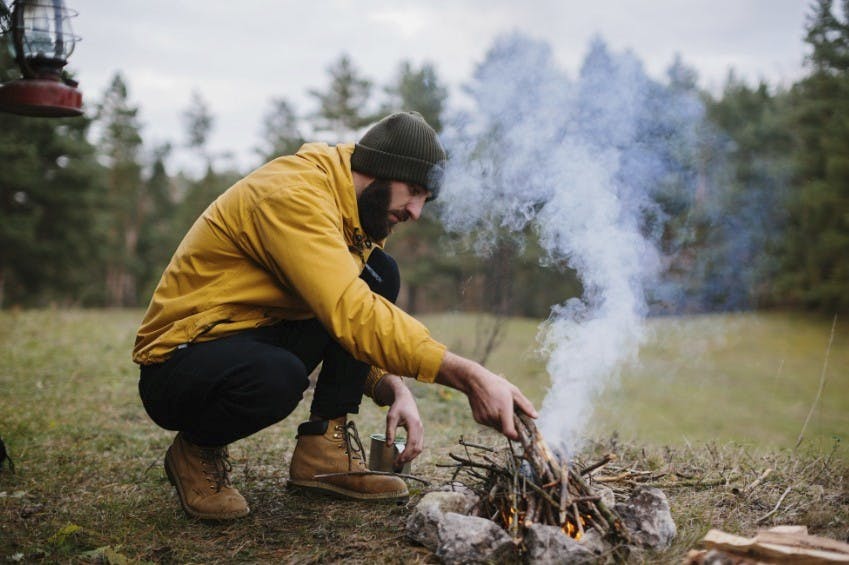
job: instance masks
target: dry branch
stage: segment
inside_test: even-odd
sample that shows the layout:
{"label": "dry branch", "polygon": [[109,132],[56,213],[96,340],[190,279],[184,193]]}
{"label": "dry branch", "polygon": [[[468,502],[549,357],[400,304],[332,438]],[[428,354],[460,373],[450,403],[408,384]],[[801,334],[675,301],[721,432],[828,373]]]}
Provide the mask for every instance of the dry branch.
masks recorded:
{"label": "dry branch", "polygon": [[600,468],[610,462],[616,460],[616,455],[612,453],[607,453],[601,460],[586,467],[581,470],[581,475],[587,475]]}
{"label": "dry branch", "polygon": [[430,485],[430,482],[417,476],[408,474],[377,471],[353,471],[349,472],[345,472],[331,473],[315,475],[314,478],[323,478],[347,476],[374,475],[382,475],[395,476],[406,479],[418,481],[426,485]]}
{"label": "dry branch", "polygon": [[783,501],[792,488],[792,486],[788,486],[778,500],[775,506],[771,511],[764,515],[760,517],[757,521],[759,524],[764,522],[771,516],[775,514],[779,509]]}
{"label": "dry branch", "polygon": [[825,384],[829,359],[831,349],[833,342],[838,316],[835,314],[825,355],[823,366],[820,377],[818,391],[806,417],[794,448],[794,454],[801,444],[803,440],[805,432],[816,407],[819,403]]}

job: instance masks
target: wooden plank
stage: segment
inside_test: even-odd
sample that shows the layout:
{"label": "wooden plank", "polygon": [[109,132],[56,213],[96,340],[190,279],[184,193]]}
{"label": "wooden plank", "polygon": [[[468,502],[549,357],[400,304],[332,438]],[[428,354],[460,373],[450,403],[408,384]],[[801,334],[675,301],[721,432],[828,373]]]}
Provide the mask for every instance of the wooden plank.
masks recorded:
{"label": "wooden plank", "polygon": [[[716,549],[738,555],[763,559],[773,563],[796,563],[804,565],[819,565],[843,563],[849,563],[849,553],[815,547],[799,545],[800,540],[804,539],[806,543],[816,543],[832,546],[832,544],[821,541],[833,542],[837,547],[847,545],[837,541],[801,533],[771,532],[767,531],[761,532],[755,538],[747,538],[730,534],[715,529],[709,531],[702,540],[702,545],[711,549]],[[765,538],[760,536],[767,534]]]}

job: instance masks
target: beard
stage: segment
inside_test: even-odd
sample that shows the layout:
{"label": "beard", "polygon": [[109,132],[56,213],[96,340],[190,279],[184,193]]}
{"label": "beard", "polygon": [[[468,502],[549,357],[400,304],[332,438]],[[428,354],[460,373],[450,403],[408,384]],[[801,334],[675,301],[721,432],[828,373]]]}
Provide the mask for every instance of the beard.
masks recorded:
{"label": "beard", "polygon": [[374,241],[380,241],[386,238],[391,231],[392,226],[389,220],[389,209],[391,194],[390,181],[385,179],[376,179],[363,189],[357,200],[360,223],[366,235]]}

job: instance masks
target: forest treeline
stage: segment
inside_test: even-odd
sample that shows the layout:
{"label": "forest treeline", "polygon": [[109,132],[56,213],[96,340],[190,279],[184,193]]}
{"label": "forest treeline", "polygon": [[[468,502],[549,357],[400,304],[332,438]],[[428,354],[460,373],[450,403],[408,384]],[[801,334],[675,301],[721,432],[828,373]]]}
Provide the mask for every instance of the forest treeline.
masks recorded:
{"label": "forest treeline", "polygon": [[[690,93],[702,107],[698,142],[669,157],[678,167],[650,192],[663,219],[648,221],[664,254],[665,274],[649,294],[655,312],[693,312],[777,307],[834,312],[849,309],[849,1],[818,0],[811,5],[804,35],[809,49],[805,76],[790,86],[749,85],[730,72],[721,94],[700,90],[696,73],[676,58],[663,81],[652,82],[656,102]],[[0,303],[2,307],[74,306],[143,307],[180,239],[205,207],[245,172],[236,170],[208,147],[216,121],[199,90],[182,116],[187,144],[204,167],[203,173],[167,172],[174,144],[147,145],[129,81],[119,73],[83,119],[39,119],[0,114]],[[464,236],[448,232],[439,220],[439,200],[418,223],[403,227],[389,239],[388,250],[398,259],[404,281],[400,304],[411,312],[459,309],[538,317],[546,316],[551,306],[581,292],[579,279],[566,266],[547,264],[532,232],[520,243],[513,237],[498,238],[483,257],[473,253]],[[278,155],[293,153],[306,140],[352,141],[363,127],[391,110],[418,110],[439,132],[459,116],[450,109],[449,93],[433,65],[400,61],[396,75],[383,85],[369,79],[345,53],[328,68],[328,84],[308,93],[315,108],[299,113],[286,98],[271,99],[262,123],[262,144],[257,149],[257,165]],[[581,71],[611,55],[602,41],[595,41]],[[0,49],[0,79],[15,77],[14,64]],[[477,70],[480,74],[498,53],[495,45]],[[677,131],[668,118],[664,123],[672,137]]]}

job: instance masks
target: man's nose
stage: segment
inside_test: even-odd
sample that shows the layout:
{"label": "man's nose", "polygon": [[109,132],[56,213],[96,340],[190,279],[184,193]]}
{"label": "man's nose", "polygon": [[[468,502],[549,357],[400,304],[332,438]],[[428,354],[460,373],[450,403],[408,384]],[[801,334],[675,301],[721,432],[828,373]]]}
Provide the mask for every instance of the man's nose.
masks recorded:
{"label": "man's nose", "polygon": [[408,204],[406,208],[410,216],[414,220],[418,220],[420,217],[426,200],[426,196],[422,196],[413,198]]}

